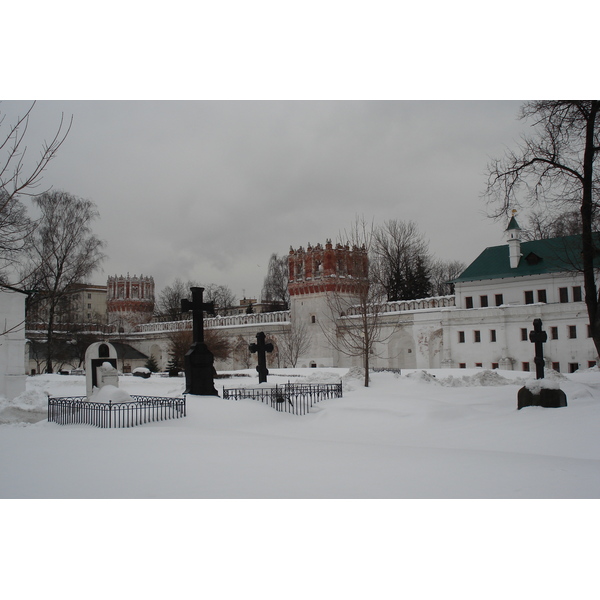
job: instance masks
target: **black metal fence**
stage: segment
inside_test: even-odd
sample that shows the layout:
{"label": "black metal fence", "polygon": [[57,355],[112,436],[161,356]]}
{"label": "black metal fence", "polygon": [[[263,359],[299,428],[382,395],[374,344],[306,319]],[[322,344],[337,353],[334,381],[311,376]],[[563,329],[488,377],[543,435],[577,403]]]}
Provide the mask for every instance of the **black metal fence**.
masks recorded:
{"label": "black metal fence", "polygon": [[186,398],[169,398],[138,396],[131,396],[132,401],[120,403],[88,401],[86,396],[75,397],[48,398],[48,421],[63,425],[70,424],[84,424],[96,426],[102,428],[125,428],[152,422],[184,417],[186,416]]}
{"label": "black metal fence", "polygon": [[280,412],[287,412],[298,415],[306,415],[312,406],[322,400],[342,397],[342,382],[332,384],[306,384],[289,383],[272,387],[223,389],[223,398],[232,400],[251,399],[265,403]]}

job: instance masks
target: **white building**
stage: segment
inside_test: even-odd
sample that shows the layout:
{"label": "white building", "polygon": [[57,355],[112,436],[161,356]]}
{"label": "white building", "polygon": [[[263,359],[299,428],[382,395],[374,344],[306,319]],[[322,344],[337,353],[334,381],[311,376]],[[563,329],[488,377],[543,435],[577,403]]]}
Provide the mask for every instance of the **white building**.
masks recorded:
{"label": "white building", "polygon": [[20,290],[0,284],[0,396],[12,399],[25,391],[26,372],[25,359],[25,305],[26,293]]}

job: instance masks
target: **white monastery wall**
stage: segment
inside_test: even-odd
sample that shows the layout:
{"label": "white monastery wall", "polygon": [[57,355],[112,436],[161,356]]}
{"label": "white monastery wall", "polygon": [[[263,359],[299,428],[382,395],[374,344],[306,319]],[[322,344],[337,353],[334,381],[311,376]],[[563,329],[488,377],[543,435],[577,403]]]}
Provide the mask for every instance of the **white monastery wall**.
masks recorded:
{"label": "white monastery wall", "polygon": [[0,395],[9,398],[14,398],[25,391],[26,374],[25,355],[25,304],[26,294],[6,288],[0,287]]}

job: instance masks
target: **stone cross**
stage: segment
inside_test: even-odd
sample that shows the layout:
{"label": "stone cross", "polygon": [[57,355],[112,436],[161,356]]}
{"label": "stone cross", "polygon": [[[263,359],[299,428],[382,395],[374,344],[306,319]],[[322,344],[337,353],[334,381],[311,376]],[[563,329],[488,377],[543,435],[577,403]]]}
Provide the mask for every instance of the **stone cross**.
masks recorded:
{"label": "stone cross", "polygon": [[543,343],[547,342],[547,333],[542,330],[542,321],[538,318],[533,321],[534,330],[529,332],[529,338],[531,342],[535,344],[535,355],[534,362],[536,366],[536,379],[544,379],[544,373]]}
{"label": "stone cross", "polygon": [[218,396],[217,392],[214,387],[214,357],[204,342],[203,311],[214,313],[214,302],[207,303],[203,302],[203,294],[204,288],[198,287],[191,287],[192,301],[181,299],[181,308],[182,312],[192,311],[193,323],[193,342],[185,357],[186,394],[203,395]]}
{"label": "stone cross", "polygon": [[192,312],[193,322],[193,343],[204,342],[203,315],[204,311],[214,314],[214,302],[207,303],[203,302],[203,294],[204,288],[198,287],[192,287],[190,289],[192,293],[192,301],[185,299],[181,299],[181,308],[182,312]]}
{"label": "stone cross", "polygon": [[265,343],[265,336],[264,332],[256,333],[257,343],[253,343],[248,346],[251,353],[257,353],[258,357],[258,365],[256,369],[259,375],[259,383],[263,383],[267,382],[268,370],[266,364],[266,352],[272,352],[274,348],[273,343]]}

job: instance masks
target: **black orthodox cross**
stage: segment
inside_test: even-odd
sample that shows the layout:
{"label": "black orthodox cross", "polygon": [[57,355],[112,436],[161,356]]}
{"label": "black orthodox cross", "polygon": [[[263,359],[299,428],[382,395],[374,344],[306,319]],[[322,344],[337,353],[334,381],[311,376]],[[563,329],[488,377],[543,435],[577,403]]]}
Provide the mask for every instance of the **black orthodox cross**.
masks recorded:
{"label": "black orthodox cross", "polygon": [[267,382],[268,370],[266,364],[266,352],[272,352],[274,348],[273,343],[265,343],[265,336],[264,332],[256,333],[257,343],[253,343],[248,346],[251,353],[257,353],[258,357],[258,365],[256,369],[259,375],[259,383]]}
{"label": "black orthodox cross", "polygon": [[192,311],[193,323],[193,342],[185,357],[186,393],[197,395],[218,395],[214,385],[214,357],[204,342],[203,311],[214,313],[214,302],[203,303],[203,287],[191,287],[192,301],[181,299],[181,308],[182,312]]}
{"label": "black orthodox cross", "polygon": [[541,319],[534,319],[533,324],[534,330],[529,332],[529,338],[531,342],[535,344],[535,355],[534,362],[536,366],[536,379],[544,379],[544,373],[543,343],[547,342],[547,333],[542,330],[542,323]]}
{"label": "black orthodox cross", "polygon": [[211,314],[214,314],[214,302],[204,303],[203,300],[203,294],[204,288],[198,287],[192,287],[190,289],[192,293],[192,301],[185,299],[181,299],[181,312],[192,312],[193,324],[193,343],[204,342],[203,313],[205,311]]}

